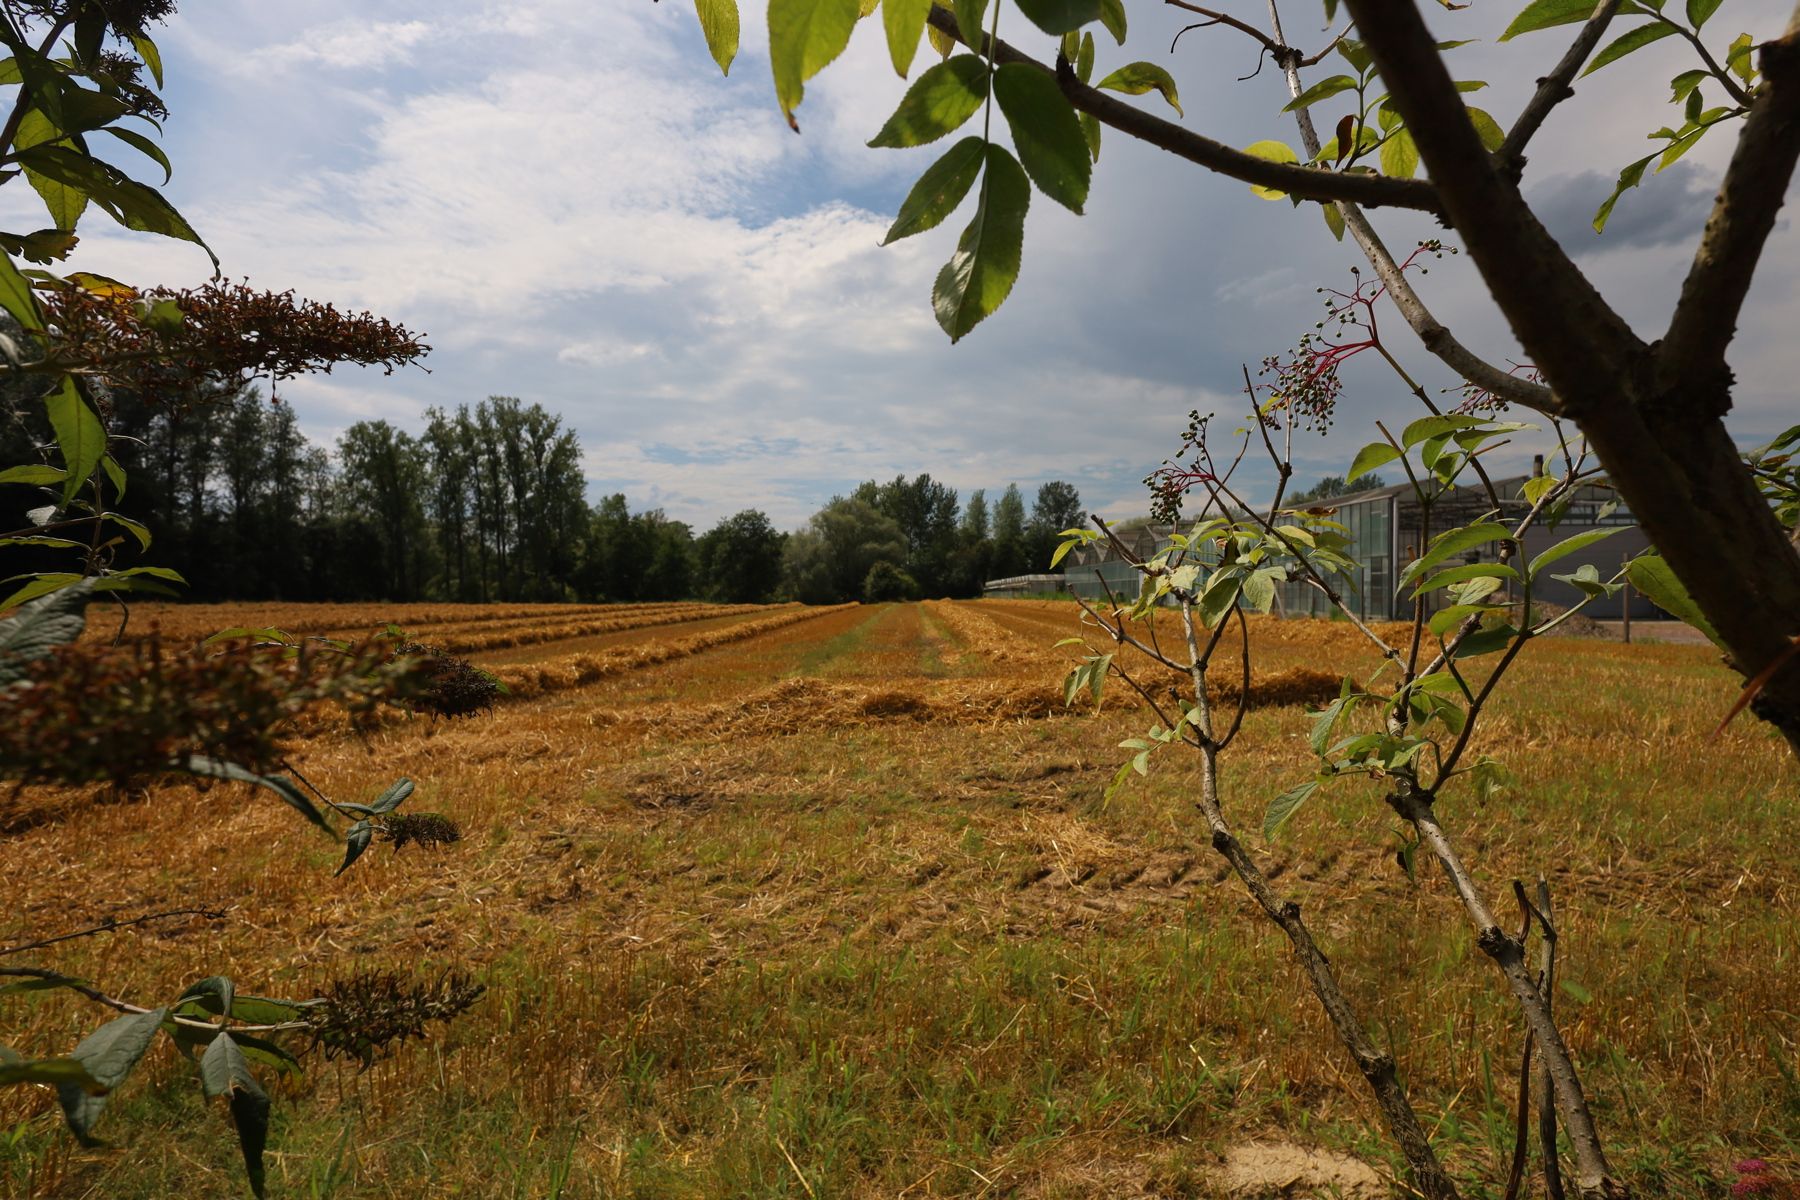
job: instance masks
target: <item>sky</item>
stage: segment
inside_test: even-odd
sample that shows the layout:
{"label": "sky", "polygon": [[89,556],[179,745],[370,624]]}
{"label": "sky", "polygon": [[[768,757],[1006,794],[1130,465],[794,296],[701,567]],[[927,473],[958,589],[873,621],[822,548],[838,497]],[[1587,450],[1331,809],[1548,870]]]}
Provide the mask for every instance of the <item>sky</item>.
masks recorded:
{"label": "sky", "polygon": [[[911,182],[949,143],[899,152],[865,147],[906,88],[891,68],[878,20],[863,22],[844,57],[808,85],[797,136],[780,117],[770,81],[760,3],[745,2],[744,46],[727,79],[708,58],[687,0],[309,0],[188,0],[159,37],[168,74],[165,145],[176,171],[165,192],[209,241],[230,277],[384,315],[428,335],[428,371],[338,371],[281,385],[308,435],[329,447],[348,424],[377,417],[417,431],[424,411],[509,394],[558,412],[580,435],[592,499],[615,492],[700,528],[752,506],[788,529],[861,481],[927,472],[963,492],[1067,479],[1093,511],[1120,518],[1145,510],[1142,477],[1175,450],[1190,409],[1216,413],[1227,433],[1243,411],[1241,368],[1290,347],[1318,316],[1317,285],[1347,285],[1357,252],[1332,240],[1314,205],[1295,210],[1108,130],[1084,217],[1033,195],[1020,280],[1000,311],[953,347],[931,317],[930,288],[974,202],[935,231],[883,248],[878,243]],[[1664,80],[1693,64],[1670,38],[1583,81],[1534,142],[1525,190],[1552,230],[1644,337],[1665,325],[1732,142],[1724,130],[1623,200],[1604,238],[1586,226],[1620,166],[1652,148],[1644,135],[1678,119]],[[1147,0],[1131,0],[1128,46],[1100,34],[1099,73],[1137,58],[1164,65],[1179,80],[1187,127],[1241,146],[1270,137],[1298,144],[1279,75],[1258,65],[1254,45],[1226,29],[1193,30],[1170,51],[1181,13]],[[1771,241],[1731,356],[1739,381],[1731,429],[1748,443],[1796,421],[1792,382],[1800,373],[1800,241],[1785,216]],[[1566,28],[1495,42],[1518,5],[1477,0],[1461,12],[1425,6],[1436,33],[1475,41],[1449,56],[1454,75],[1490,84],[1469,98],[1507,125],[1567,42]],[[71,264],[144,285],[202,283],[211,265],[196,247],[122,230],[91,214]],[[1378,420],[1412,415],[1392,375],[1352,363],[1335,430],[1294,444],[1300,481],[1342,471]],[[1450,257],[1417,282],[1439,318],[1492,361],[1521,356],[1467,262]],[[1738,32],[1778,34],[1787,8],[1767,0],[1729,0],[1707,27],[1717,52]],[[1385,340],[1431,389],[1455,383],[1389,313]],[[1308,1],[1285,12],[1290,37],[1309,49],[1328,40],[1319,6]],[[0,188],[7,229],[46,225],[31,191]],[[1426,218],[1374,214],[1390,246],[1438,234]],[[1044,57],[1054,47],[1009,8],[1001,35]],[[1524,435],[1501,466],[1522,466],[1543,441]],[[1254,465],[1243,478],[1253,494],[1269,482]],[[1253,20],[1263,7],[1235,0],[1233,11]],[[1342,104],[1317,109],[1328,128]],[[1173,117],[1154,94],[1137,101]]]}

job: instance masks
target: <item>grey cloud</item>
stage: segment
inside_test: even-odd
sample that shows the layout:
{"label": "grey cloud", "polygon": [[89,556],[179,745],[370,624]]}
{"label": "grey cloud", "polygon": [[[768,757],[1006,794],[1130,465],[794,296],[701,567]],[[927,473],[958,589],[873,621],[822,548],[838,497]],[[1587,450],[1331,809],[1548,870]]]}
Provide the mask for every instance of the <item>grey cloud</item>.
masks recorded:
{"label": "grey cloud", "polygon": [[1656,174],[1647,175],[1639,187],[1626,191],[1614,209],[1603,234],[1596,234],[1591,226],[1595,211],[1611,192],[1617,175],[1595,170],[1551,177],[1527,191],[1527,199],[1556,240],[1572,255],[1600,253],[1610,250],[1658,246],[1690,240],[1701,230],[1712,202],[1713,184],[1706,172],[1683,160]]}

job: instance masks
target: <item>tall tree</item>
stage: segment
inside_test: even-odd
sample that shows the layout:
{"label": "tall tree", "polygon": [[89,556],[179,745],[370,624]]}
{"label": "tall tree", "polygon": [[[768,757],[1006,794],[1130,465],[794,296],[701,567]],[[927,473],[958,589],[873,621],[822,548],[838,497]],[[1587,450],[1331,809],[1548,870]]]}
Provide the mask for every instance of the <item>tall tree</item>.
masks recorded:
{"label": "tall tree", "polygon": [[696,546],[698,589],[706,598],[728,603],[764,603],[773,598],[781,581],[782,551],[786,538],[760,510],[748,509],[722,520],[699,539]]}
{"label": "tall tree", "polygon": [[1057,480],[1042,484],[1037,493],[1027,530],[1026,539],[1030,572],[1047,571],[1061,531],[1084,525],[1079,494],[1074,485]]}
{"label": "tall tree", "polygon": [[1016,484],[1010,483],[995,507],[993,518],[993,549],[991,571],[994,578],[1007,578],[1026,573],[1028,569],[1028,553],[1025,541],[1025,510],[1022,496]]}

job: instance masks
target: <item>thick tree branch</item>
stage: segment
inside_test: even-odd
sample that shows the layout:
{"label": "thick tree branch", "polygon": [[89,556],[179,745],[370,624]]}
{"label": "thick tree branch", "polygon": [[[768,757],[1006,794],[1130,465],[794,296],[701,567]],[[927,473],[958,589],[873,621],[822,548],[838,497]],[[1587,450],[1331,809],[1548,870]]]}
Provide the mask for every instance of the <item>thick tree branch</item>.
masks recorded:
{"label": "thick tree branch", "polygon": [[1620,6],[1621,0],[1600,0],[1575,40],[1550,74],[1538,80],[1538,87],[1496,153],[1503,169],[1516,181],[1525,165],[1524,150],[1526,145],[1556,105],[1573,96],[1572,81],[1595,48]]}
{"label": "thick tree branch", "polygon": [[[1442,208],[1430,183],[1365,174],[1340,173],[1326,169],[1273,162],[1250,155],[1137,108],[1111,94],[1080,82],[1071,70],[1057,70],[1000,40],[995,42],[995,62],[1027,65],[1052,75],[1072,105],[1109,126],[1174,155],[1245,183],[1280,190],[1307,200],[1346,200],[1368,207],[1398,207],[1442,215]],[[936,30],[962,41],[957,23],[950,11],[934,5],[928,19]]]}
{"label": "thick tree branch", "polygon": [[[1712,377],[1723,379],[1725,352],[1735,332],[1737,319],[1800,155],[1800,8],[1796,8],[1782,37],[1761,46],[1760,63],[1766,82],[1754,99],[1685,282],[1667,333],[1658,347],[1658,386],[1663,393],[1701,388]],[[1723,400],[1722,389],[1712,389]]]}
{"label": "thick tree branch", "polygon": [[1573,416],[1618,394],[1619,378],[1639,369],[1647,349],[1579,270],[1525,204],[1514,181],[1501,174],[1467,116],[1465,106],[1415,5],[1408,3],[1348,0],[1353,17],[1431,176],[1448,216],[1516,334],[1551,383],[1560,402],[1557,411]]}

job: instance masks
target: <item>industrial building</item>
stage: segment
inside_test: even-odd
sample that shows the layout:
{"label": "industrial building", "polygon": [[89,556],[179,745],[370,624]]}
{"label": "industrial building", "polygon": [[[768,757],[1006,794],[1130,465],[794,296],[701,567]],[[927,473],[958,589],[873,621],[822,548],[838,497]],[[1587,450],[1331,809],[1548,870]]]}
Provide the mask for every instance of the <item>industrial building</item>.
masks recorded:
{"label": "industrial building", "polygon": [[[1456,488],[1433,499],[1429,531],[1413,487],[1405,484],[1340,496],[1319,503],[1335,510],[1329,517],[1348,529],[1356,568],[1352,576],[1332,579],[1350,607],[1364,620],[1409,619],[1413,608],[1408,589],[1396,589],[1397,576],[1431,538],[1443,530],[1475,521],[1494,508],[1484,488]],[[1585,486],[1572,495],[1555,529],[1536,525],[1525,535],[1525,561],[1569,537],[1597,528],[1618,527],[1617,533],[1560,559],[1551,570],[1566,575],[1592,563],[1602,579],[1612,578],[1623,561],[1644,551],[1649,543],[1609,487]],[[1136,597],[1139,576],[1125,556],[1108,541],[1100,540],[1072,551],[1065,560],[1065,589],[1085,599],[1105,599],[1108,589],[1119,598]],[[1276,610],[1288,616],[1329,616],[1332,606],[1318,590],[1303,582],[1290,582],[1277,589]],[[1629,589],[1592,601],[1584,612],[1597,620],[1620,619],[1628,595],[1633,619],[1660,616],[1649,600]],[[1139,526],[1118,535],[1131,556],[1143,560],[1168,547],[1173,526]],[[1521,494],[1529,475],[1494,481],[1502,501],[1501,520],[1509,524],[1523,517],[1530,507]],[[1582,592],[1545,574],[1534,586],[1534,597],[1566,608],[1580,602]],[[1490,543],[1470,551],[1461,562],[1495,561],[1498,545]],[[1504,590],[1494,598],[1504,600],[1510,593]]]}

